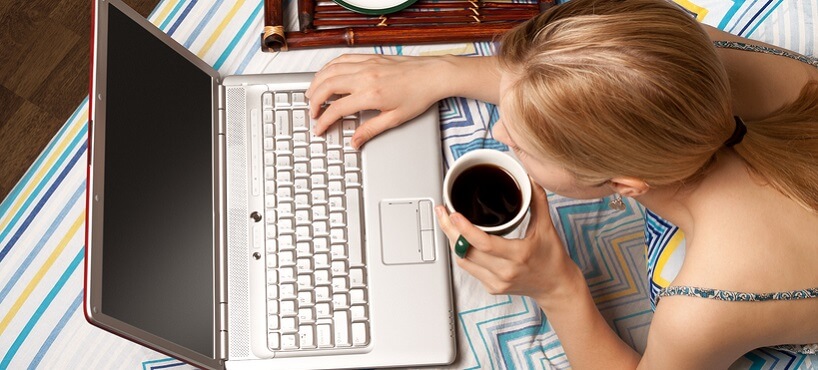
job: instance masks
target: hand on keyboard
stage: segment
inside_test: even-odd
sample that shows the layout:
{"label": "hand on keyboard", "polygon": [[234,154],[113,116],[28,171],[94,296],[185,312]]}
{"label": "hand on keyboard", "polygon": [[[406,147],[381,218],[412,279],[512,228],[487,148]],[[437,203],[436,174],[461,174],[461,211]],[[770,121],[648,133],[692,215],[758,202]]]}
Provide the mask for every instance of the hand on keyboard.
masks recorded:
{"label": "hand on keyboard", "polygon": [[[352,138],[352,146],[357,149],[364,143],[373,137],[389,129],[400,125],[426,111],[433,103],[450,95],[447,89],[445,61],[442,57],[414,57],[371,55],[344,55],[335,59],[323,67],[317,74],[306,94],[310,101],[310,116],[317,119],[314,130],[314,135],[320,135],[331,125],[344,116],[364,110],[378,110],[382,112],[376,117],[367,121],[358,128]],[[322,105],[333,95],[345,95],[328,106],[321,112]]]}

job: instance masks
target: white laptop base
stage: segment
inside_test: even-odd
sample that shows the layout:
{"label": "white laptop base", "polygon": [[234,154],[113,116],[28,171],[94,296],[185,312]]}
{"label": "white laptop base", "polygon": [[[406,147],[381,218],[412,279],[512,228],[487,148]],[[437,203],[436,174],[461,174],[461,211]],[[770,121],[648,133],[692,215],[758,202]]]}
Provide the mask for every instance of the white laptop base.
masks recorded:
{"label": "white laptop base", "polygon": [[[455,360],[454,329],[446,242],[432,217],[432,206],[439,203],[441,176],[438,126],[436,106],[414,121],[372,139],[358,155],[332,153],[336,146],[342,147],[354,128],[349,125],[355,117],[339,122],[330,135],[315,139],[302,120],[306,104],[299,93],[308,88],[312,74],[233,76],[224,79],[226,167],[227,171],[228,319],[228,368],[332,368],[443,364]],[[336,219],[350,220],[350,213],[363,213],[360,225],[337,234]],[[341,166],[362,169],[344,177],[331,168]],[[329,157],[328,161],[303,158],[304,152],[314,152],[327,149],[316,155]],[[280,165],[277,175],[270,175],[269,161]],[[281,205],[286,198],[301,198],[293,205]],[[286,184],[283,190],[265,189],[276,183]],[[342,210],[359,202],[360,210]],[[363,112],[362,121],[377,112]],[[281,140],[296,136],[295,144]],[[337,191],[342,188],[360,197]],[[328,172],[313,172],[327,166]],[[267,361],[239,361],[262,358]]]}

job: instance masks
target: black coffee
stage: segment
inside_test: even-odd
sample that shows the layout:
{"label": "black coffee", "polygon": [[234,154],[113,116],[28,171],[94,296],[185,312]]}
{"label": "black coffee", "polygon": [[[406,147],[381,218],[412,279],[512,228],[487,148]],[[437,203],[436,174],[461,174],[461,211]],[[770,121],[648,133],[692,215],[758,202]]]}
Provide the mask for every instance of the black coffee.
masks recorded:
{"label": "black coffee", "polygon": [[480,164],[466,169],[455,178],[452,185],[450,196],[453,208],[462,214],[471,222],[476,225],[489,227],[502,225],[512,220],[522,207],[522,196],[520,188],[514,178],[505,170],[494,165]]}

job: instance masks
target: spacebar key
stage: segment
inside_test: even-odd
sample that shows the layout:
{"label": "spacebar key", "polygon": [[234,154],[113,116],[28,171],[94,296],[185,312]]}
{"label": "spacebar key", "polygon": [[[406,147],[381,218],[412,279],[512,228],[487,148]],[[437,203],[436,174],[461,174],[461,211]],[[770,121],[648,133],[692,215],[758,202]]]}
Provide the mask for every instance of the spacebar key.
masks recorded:
{"label": "spacebar key", "polygon": [[347,188],[346,195],[346,201],[347,209],[346,209],[348,224],[348,234],[349,266],[364,266],[363,255],[362,229],[363,225],[362,197],[360,188]]}

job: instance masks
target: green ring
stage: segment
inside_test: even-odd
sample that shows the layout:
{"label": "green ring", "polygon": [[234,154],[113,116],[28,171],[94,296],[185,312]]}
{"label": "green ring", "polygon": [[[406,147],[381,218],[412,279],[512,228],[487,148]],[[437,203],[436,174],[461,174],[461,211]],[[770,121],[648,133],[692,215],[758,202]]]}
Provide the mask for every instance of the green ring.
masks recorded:
{"label": "green ring", "polygon": [[460,235],[455,243],[455,252],[457,256],[464,259],[467,252],[471,245],[470,244],[463,236],[464,235]]}

